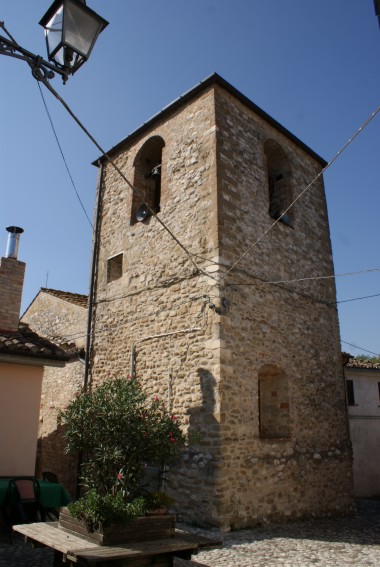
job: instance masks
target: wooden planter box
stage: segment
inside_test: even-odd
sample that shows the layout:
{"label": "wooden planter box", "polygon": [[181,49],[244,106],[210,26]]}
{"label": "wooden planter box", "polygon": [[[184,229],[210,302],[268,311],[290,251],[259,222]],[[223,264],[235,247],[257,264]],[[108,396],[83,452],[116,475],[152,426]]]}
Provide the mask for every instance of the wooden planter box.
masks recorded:
{"label": "wooden planter box", "polygon": [[119,543],[135,542],[174,537],[175,535],[175,515],[152,515],[137,518],[134,522],[127,526],[112,526],[100,529],[92,533],[87,530],[84,522],[72,517],[67,508],[63,508],[59,517],[59,528],[67,532],[85,539],[96,543],[100,545],[111,545]]}

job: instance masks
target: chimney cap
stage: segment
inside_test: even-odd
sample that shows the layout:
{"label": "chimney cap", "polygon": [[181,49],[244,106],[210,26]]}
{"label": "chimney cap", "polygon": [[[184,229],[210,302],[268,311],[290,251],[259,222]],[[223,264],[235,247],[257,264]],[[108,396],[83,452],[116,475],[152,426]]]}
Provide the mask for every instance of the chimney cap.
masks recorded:
{"label": "chimney cap", "polygon": [[6,229],[9,233],[17,234],[20,234],[24,232],[24,231],[21,227],[14,226],[10,226],[6,227]]}

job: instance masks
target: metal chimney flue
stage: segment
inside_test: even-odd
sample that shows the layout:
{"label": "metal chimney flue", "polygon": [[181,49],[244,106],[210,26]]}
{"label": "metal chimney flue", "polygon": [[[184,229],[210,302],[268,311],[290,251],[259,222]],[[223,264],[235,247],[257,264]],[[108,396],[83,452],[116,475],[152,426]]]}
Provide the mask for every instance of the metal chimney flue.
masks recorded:
{"label": "metal chimney flue", "polygon": [[20,235],[25,231],[21,228],[16,226],[9,226],[5,229],[9,232],[8,237],[6,253],[6,257],[9,258],[17,259]]}

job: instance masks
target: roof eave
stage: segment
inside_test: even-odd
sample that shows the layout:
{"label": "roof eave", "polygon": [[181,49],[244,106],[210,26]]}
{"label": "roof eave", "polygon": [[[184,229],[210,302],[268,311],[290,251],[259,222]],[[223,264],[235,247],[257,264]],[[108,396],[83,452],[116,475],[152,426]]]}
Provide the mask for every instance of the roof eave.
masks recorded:
{"label": "roof eave", "polygon": [[31,366],[35,366],[64,367],[68,361],[68,358],[53,358],[37,356],[32,356],[29,354],[24,355],[19,353],[18,354],[8,353],[0,353],[0,362],[14,364],[18,364]]}
{"label": "roof eave", "polygon": [[351,366],[347,366],[346,364],[345,369],[349,371],[353,371],[368,372],[378,373],[380,372],[380,368],[375,367],[371,367]]}

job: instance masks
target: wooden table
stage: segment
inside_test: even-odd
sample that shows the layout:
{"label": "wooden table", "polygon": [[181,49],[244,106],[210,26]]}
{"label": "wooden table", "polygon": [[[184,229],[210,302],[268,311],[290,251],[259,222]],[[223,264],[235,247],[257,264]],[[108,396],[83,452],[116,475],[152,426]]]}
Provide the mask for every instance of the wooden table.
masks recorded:
{"label": "wooden table", "polygon": [[73,535],[59,528],[57,522],[14,525],[13,530],[23,535],[26,541],[38,546],[46,546],[54,549],[54,567],[66,566],[95,565],[99,567],[143,567],[147,566],[164,567],[172,567],[174,556],[186,559],[191,559],[191,555],[199,550],[197,543],[186,538],[176,537],[134,543],[122,544],[111,546],[101,546]]}

